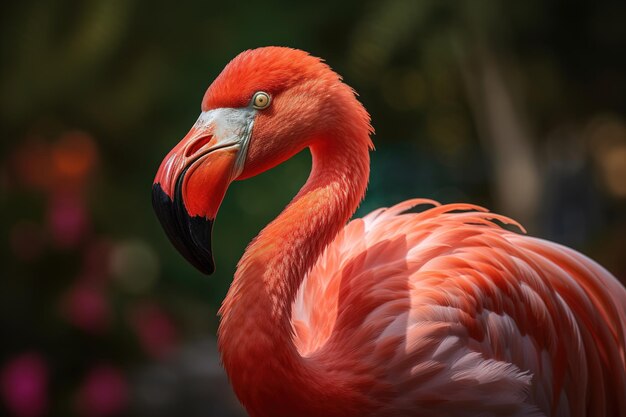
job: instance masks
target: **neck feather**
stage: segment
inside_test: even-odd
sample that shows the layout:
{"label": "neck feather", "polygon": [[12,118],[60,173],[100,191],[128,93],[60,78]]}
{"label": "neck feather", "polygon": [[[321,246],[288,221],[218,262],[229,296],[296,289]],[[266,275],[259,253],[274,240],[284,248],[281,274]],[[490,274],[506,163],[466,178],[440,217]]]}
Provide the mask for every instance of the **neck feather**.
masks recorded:
{"label": "neck feather", "polygon": [[[324,404],[324,400],[333,401],[333,397],[340,397],[345,407],[357,407],[356,403],[349,406],[349,376],[340,377],[312,359],[301,357],[294,344],[291,317],[292,304],[303,279],[323,250],[343,227],[356,209],[365,192],[369,173],[369,126],[365,123],[360,127],[327,136],[311,144],[312,170],[307,182],[285,210],[254,239],[241,259],[233,282],[221,309],[222,318],[219,334],[219,344],[223,362],[235,391],[248,410],[272,410],[268,415],[311,415],[311,410]],[[349,410],[345,408],[337,411],[344,414]],[[327,408],[321,415],[330,415]]]}

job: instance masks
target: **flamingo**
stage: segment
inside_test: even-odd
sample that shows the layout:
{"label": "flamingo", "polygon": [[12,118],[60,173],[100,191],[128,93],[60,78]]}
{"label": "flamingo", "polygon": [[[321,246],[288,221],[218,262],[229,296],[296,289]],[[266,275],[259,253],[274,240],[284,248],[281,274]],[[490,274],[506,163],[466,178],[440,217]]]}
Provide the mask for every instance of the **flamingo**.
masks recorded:
{"label": "flamingo", "polygon": [[312,155],[312,170],[305,184],[280,215],[262,230],[244,252],[221,308],[218,344],[224,368],[238,398],[251,416],[626,416],[626,291],[605,268],[572,249],[500,227],[499,222],[520,226],[515,221],[470,204],[441,204],[424,198],[405,201],[348,222],[365,193],[369,175],[369,153],[372,149],[370,117],[349,86],[323,61],[300,50],[281,47],[266,47],[242,52],[230,62],[205,92],[198,121],[162,162],[153,184],[153,207],[172,244],[193,265],[206,275],[215,271],[210,238],[213,222],[229,184],[265,172],[308,147]]}

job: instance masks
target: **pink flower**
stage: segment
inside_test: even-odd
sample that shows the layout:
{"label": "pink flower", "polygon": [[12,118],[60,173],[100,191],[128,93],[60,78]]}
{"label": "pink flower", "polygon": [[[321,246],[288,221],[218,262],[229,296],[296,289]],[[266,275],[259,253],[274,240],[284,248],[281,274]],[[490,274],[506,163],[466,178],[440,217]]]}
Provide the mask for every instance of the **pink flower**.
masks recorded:
{"label": "pink flower", "polygon": [[48,371],[47,366],[43,358],[37,353],[24,353],[8,361],[2,370],[1,379],[2,396],[7,408],[15,415],[19,417],[35,417],[43,415],[46,411],[48,407],[47,387],[48,383]]}
{"label": "pink flower", "polygon": [[165,357],[173,351],[177,344],[178,334],[176,327],[169,315],[156,304],[147,302],[138,305],[132,311],[130,315],[130,321],[142,347],[147,354],[154,358],[161,359]]}
{"label": "pink flower", "polygon": [[61,301],[61,310],[66,319],[73,325],[87,332],[98,334],[103,332],[109,326],[110,313],[110,309],[106,299],[101,289],[97,286],[84,283],[80,283],[73,286]]}
{"label": "pink flower", "polygon": [[125,411],[128,403],[128,386],[124,373],[112,365],[100,365],[90,370],[79,389],[76,400],[76,410],[81,416],[96,417],[105,417],[117,415]]}
{"label": "pink flower", "polygon": [[63,248],[74,247],[79,244],[87,232],[89,219],[85,204],[79,196],[69,193],[57,193],[50,198],[47,216],[52,239],[57,246]]}

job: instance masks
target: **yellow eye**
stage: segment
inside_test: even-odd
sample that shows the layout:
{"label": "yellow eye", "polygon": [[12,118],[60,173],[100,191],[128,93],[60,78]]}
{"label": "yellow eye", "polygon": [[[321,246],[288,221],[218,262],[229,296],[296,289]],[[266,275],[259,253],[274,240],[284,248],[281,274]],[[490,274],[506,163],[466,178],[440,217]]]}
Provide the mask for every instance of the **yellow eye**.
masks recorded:
{"label": "yellow eye", "polygon": [[264,92],[260,91],[255,93],[252,99],[252,104],[255,109],[257,109],[261,110],[267,108],[269,105],[271,100],[269,94],[268,94]]}

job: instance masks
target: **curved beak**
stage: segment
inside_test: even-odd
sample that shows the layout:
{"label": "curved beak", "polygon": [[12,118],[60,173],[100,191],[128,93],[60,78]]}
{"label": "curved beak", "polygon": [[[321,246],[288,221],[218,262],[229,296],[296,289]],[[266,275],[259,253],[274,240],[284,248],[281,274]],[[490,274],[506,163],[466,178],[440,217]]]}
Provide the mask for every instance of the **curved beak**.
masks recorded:
{"label": "curved beak", "polygon": [[161,224],[172,243],[189,262],[205,274],[211,274],[215,271],[211,242],[212,225],[229,184],[243,172],[248,144],[251,135],[255,111],[246,107],[240,109],[219,109],[203,112],[190,131],[175,148],[170,151],[161,164],[153,183],[152,198],[153,207]]}

